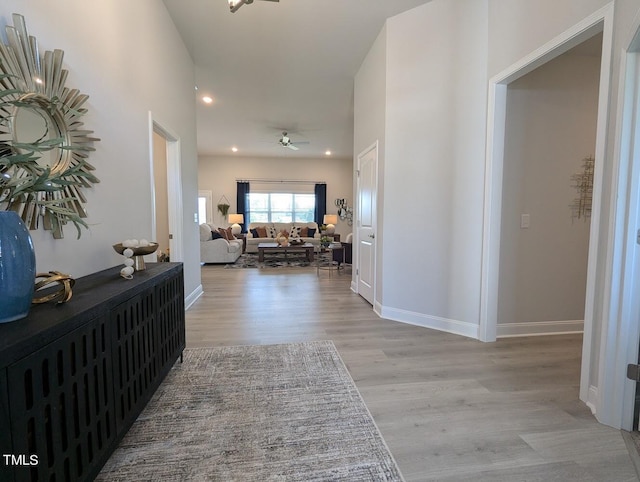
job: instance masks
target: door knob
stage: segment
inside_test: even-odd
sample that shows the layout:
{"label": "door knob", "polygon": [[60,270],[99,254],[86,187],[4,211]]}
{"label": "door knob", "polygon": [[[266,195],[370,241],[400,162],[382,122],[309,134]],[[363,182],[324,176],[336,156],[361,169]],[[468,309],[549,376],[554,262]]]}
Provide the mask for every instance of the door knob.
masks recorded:
{"label": "door knob", "polygon": [[371,239],[375,238],[375,235],[374,234],[369,234],[368,237],[373,238]]}

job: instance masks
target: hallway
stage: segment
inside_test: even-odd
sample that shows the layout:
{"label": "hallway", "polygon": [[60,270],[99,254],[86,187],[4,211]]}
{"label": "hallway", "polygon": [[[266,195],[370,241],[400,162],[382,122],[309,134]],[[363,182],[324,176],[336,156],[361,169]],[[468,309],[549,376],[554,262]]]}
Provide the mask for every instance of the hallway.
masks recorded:
{"label": "hallway", "polygon": [[407,481],[633,481],[638,480],[620,432],[598,423],[578,397],[580,370],[581,337],[573,335],[502,339],[490,345],[458,336],[380,319],[371,311],[371,306],[349,290],[350,276],[317,276],[314,268],[284,269],[225,269],[219,266],[202,266],[204,294],[187,313],[187,347],[204,346],[287,343],[328,339],[334,342]]}

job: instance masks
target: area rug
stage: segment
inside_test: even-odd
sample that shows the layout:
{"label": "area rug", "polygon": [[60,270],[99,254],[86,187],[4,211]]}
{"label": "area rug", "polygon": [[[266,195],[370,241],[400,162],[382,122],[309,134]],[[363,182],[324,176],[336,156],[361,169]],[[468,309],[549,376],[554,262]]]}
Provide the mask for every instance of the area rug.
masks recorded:
{"label": "area rug", "polygon": [[96,479],[102,481],[370,481],[402,481],[402,476],[332,341],[294,344],[185,349],[183,363],[176,364]]}
{"label": "area rug", "polygon": [[[296,267],[316,267],[316,259],[311,262],[308,261],[305,253],[292,252],[294,253],[267,253],[263,262],[258,261],[258,254],[250,253],[244,253],[237,259],[235,263],[226,264],[224,268],[273,268]],[[331,253],[316,253],[314,257],[319,258],[321,266],[329,264]]]}

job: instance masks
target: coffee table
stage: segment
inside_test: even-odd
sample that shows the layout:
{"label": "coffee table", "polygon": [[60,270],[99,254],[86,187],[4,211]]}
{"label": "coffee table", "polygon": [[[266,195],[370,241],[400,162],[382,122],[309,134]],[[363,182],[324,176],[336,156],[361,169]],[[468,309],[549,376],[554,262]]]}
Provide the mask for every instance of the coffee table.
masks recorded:
{"label": "coffee table", "polygon": [[310,243],[306,243],[298,245],[292,245],[284,247],[276,243],[258,243],[258,261],[262,262],[264,259],[265,252],[285,252],[285,258],[288,252],[304,252],[308,261],[311,262],[314,260],[314,245]]}

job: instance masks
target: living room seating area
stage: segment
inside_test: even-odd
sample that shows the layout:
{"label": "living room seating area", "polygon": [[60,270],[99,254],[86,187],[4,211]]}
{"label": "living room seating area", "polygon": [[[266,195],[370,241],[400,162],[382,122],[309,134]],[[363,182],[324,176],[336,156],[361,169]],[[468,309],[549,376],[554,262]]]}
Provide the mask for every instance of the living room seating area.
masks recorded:
{"label": "living room seating area", "polygon": [[309,243],[313,244],[316,250],[320,247],[321,235],[317,223],[313,222],[303,223],[274,223],[254,222],[249,224],[246,236],[246,253],[258,253],[258,245],[261,243],[273,242],[278,234],[285,232],[289,235],[291,239],[298,238],[303,242]]}
{"label": "living room seating area", "polygon": [[233,263],[241,256],[243,249],[243,241],[234,238],[229,228],[218,228],[208,224],[204,223],[199,226],[200,232],[200,261],[203,263]]}

